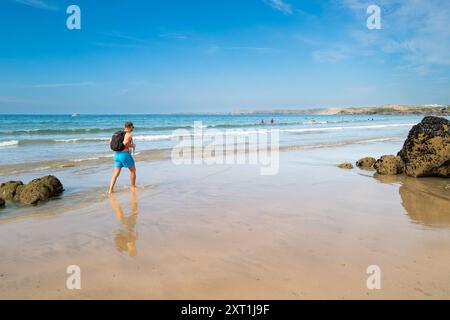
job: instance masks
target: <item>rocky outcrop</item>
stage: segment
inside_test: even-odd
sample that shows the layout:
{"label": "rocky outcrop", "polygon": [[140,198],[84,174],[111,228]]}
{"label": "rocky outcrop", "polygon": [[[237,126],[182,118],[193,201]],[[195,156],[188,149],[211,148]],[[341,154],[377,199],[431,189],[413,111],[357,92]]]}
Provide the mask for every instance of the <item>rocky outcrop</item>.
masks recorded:
{"label": "rocky outcrop", "polygon": [[17,188],[16,188],[14,197],[12,201],[16,202],[20,202],[20,195],[21,191],[24,187],[23,183],[22,185],[17,186]]}
{"label": "rocky outcrop", "polygon": [[433,176],[450,177],[450,121],[443,118],[428,116],[423,119],[420,123],[416,125],[411,129],[402,149],[398,154],[401,158],[405,165],[405,173],[410,176],[417,177]]}
{"label": "rocky outcrop", "polygon": [[0,197],[8,201],[13,201],[18,187],[23,185],[24,184],[20,181],[8,181],[10,182],[2,183],[0,186]]}
{"label": "rocky outcrop", "polygon": [[35,179],[25,185],[20,181],[12,181],[4,183],[0,185],[0,197],[8,201],[19,202],[26,205],[34,205],[46,201],[51,198],[60,195],[64,190],[62,183],[54,176],[49,175],[41,178]]}
{"label": "rocky outcrop", "polygon": [[343,169],[353,169],[353,165],[350,163],[340,163],[342,164],[338,164],[337,167]]}
{"label": "rocky outcrop", "polygon": [[0,198],[0,209],[5,207],[5,200],[2,198]]}
{"label": "rocky outcrop", "polygon": [[404,169],[404,164],[402,160],[399,156],[389,155],[385,155],[378,159],[374,165],[374,169],[376,170],[378,174],[383,175],[394,175],[403,173]]}
{"label": "rocky outcrop", "polygon": [[18,198],[21,203],[27,205],[33,205],[42,202],[46,201],[51,198],[60,195],[64,190],[63,186],[57,178],[53,176],[47,176],[33,180],[26,185],[20,189]]}
{"label": "rocky outcrop", "polygon": [[376,162],[376,159],[372,157],[366,157],[361,159],[356,162],[356,166],[362,169],[367,170],[373,170],[373,167]]}

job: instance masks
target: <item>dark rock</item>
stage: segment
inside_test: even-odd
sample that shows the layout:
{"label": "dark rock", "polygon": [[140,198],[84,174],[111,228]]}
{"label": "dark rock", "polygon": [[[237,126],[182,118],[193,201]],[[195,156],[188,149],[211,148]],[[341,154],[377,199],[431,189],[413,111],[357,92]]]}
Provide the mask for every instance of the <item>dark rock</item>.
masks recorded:
{"label": "dark rock", "polygon": [[21,188],[18,198],[22,204],[31,205],[46,201],[50,198],[61,194],[64,190],[63,186],[57,178],[53,176],[47,176],[33,180],[26,185]]}
{"label": "dark rock", "polygon": [[48,200],[50,196],[50,191],[48,187],[42,184],[37,181],[33,181],[24,186],[24,187],[21,191],[19,198],[20,202],[27,205],[33,205]]}
{"label": "dark rock", "polygon": [[338,164],[337,167],[343,169],[353,169],[353,165],[350,163],[340,163],[342,164]]}
{"label": "dark rock", "polygon": [[49,187],[50,191],[50,197],[56,196],[62,193],[64,190],[63,186],[59,179],[58,180],[55,176],[49,175],[38,179],[41,183]]}
{"label": "dark rock", "polygon": [[411,129],[402,149],[398,154],[405,164],[405,173],[410,176],[416,177],[435,176],[450,177],[450,121],[446,119],[432,116],[427,116],[420,123],[416,125]]}
{"label": "dark rock", "polygon": [[356,166],[357,166],[362,169],[369,170],[373,170],[373,165],[375,164],[376,160],[375,158],[371,157],[366,157],[361,159],[356,162]]}
{"label": "dark rock", "polygon": [[378,159],[374,165],[374,169],[376,170],[378,174],[383,175],[394,175],[403,173],[404,169],[404,164],[402,160],[399,156],[389,155],[385,155]]}
{"label": "dark rock", "polygon": [[11,201],[13,200],[16,192],[17,187],[22,185],[24,184],[20,181],[8,181],[10,182],[2,183],[0,186],[0,197],[4,199],[4,200]]}
{"label": "dark rock", "polygon": [[2,198],[0,198],[0,209],[5,207],[5,200]]}
{"label": "dark rock", "polygon": [[22,189],[26,186],[22,185],[18,185],[20,186],[17,186],[13,200],[15,202],[20,202],[20,196]]}

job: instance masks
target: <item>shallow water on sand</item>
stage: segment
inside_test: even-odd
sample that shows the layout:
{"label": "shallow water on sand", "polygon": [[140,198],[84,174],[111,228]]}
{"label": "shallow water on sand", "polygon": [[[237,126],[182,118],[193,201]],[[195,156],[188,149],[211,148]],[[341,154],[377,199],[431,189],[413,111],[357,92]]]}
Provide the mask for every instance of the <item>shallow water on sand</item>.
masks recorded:
{"label": "shallow water on sand", "polygon": [[[67,198],[88,185],[94,187],[86,199],[52,201],[45,205],[46,216],[36,212],[0,219],[0,298],[71,298],[236,299],[367,298],[371,299],[388,298],[450,298],[450,279],[448,269],[450,259],[449,190],[445,189],[446,179],[374,178],[372,172],[358,170],[342,170],[335,167],[337,162],[354,161],[363,156],[378,156],[396,151],[402,146],[399,142],[381,142],[369,144],[356,144],[333,148],[281,151],[279,174],[272,176],[261,176],[258,166],[176,166],[169,161],[138,163],[139,188],[135,194],[127,190],[128,178],[125,173],[119,180],[119,191],[114,198],[106,198],[104,188],[109,180],[110,168],[106,165],[80,179],[70,169],[60,172],[69,189]],[[66,290],[66,267],[75,264],[82,269],[82,291]],[[366,270],[369,265],[378,265],[382,272],[382,289],[373,291],[366,288]]]}

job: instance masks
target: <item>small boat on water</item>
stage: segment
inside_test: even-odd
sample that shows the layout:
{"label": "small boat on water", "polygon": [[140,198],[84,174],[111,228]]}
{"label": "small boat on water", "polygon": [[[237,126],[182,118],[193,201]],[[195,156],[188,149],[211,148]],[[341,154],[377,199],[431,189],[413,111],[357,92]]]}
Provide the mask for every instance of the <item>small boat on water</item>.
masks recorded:
{"label": "small boat on water", "polygon": [[78,113],[74,113],[70,116],[73,117],[78,117],[81,115]]}

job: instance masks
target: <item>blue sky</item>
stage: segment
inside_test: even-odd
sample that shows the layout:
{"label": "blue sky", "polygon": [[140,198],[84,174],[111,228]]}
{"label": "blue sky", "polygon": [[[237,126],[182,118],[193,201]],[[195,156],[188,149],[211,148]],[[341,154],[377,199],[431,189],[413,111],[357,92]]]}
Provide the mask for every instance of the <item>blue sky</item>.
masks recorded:
{"label": "blue sky", "polygon": [[[255,109],[372,106],[388,103],[411,104],[450,104],[450,29],[448,25],[450,2],[446,0],[382,0],[378,1],[348,0],[157,0],[152,1],[130,0],[125,1],[113,0],[2,0],[0,6],[0,113],[155,113],[231,111],[237,109]],[[382,30],[369,30],[366,26],[367,8],[371,3],[381,6]],[[76,3],[81,9],[81,30],[67,30],[66,25],[66,7]]]}

